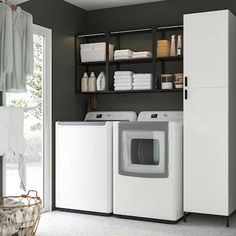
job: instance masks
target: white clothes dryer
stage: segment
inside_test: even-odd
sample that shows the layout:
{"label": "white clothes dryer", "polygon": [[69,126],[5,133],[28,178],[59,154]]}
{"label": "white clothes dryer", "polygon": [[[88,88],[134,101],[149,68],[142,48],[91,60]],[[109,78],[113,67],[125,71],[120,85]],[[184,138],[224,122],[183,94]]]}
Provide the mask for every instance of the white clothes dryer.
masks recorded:
{"label": "white clothes dryer", "polygon": [[113,190],[112,185],[112,178],[113,144],[112,140],[113,126],[113,121],[135,121],[137,118],[136,113],[132,112],[89,112],[86,117],[84,122],[56,122],[56,199],[55,204],[57,209],[64,210],[71,210],[81,212],[107,215],[111,214],[113,210],[112,199],[112,194]]}
{"label": "white clothes dryer", "polygon": [[122,217],[129,218],[144,219],[154,221],[163,221],[169,223],[173,223],[177,222],[183,217],[182,178],[182,131],[183,127],[182,122],[182,112],[171,112],[141,112],[137,122],[115,122],[113,126],[114,127],[113,136],[113,155],[114,159],[113,164],[113,186],[114,190],[113,197],[113,210],[115,215]]}

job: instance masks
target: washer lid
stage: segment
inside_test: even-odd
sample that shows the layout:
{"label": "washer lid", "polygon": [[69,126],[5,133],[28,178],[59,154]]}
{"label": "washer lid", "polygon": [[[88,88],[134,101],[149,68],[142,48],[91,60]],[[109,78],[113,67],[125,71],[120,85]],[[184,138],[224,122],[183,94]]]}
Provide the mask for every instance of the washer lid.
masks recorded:
{"label": "washer lid", "polygon": [[183,121],[183,112],[179,111],[144,111],[140,113],[138,117],[138,121],[158,122],[163,121],[167,122],[170,121]]}
{"label": "washer lid", "polygon": [[131,111],[127,111],[121,112],[123,111],[116,112],[110,111],[112,112],[90,112],[86,114],[85,121],[121,121],[135,121],[137,120],[137,116],[135,112]]}

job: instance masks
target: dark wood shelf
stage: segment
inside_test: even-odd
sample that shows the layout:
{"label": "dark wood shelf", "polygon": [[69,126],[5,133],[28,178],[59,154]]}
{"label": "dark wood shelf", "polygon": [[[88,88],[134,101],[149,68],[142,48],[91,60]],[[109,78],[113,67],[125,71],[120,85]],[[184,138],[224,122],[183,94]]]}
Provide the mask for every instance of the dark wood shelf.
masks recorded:
{"label": "dark wood shelf", "polygon": [[157,57],[156,60],[159,61],[182,61],[183,60],[183,56],[170,56],[168,57]]}
{"label": "dark wood shelf", "polygon": [[124,90],[114,91],[112,90],[108,91],[104,91],[88,92],[78,92],[78,94],[80,94],[95,95],[100,94],[127,94],[144,93],[172,93],[181,92],[182,94],[183,90],[184,89],[164,89],[166,90],[158,89],[153,89],[151,90]]}
{"label": "dark wood shelf", "polygon": [[[115,60],[109,61],[109,64],[125,64],[142,63],[149,63],[153,62],[153,58],[139,58],[135,59],[129,59]],[[181,61],[183,60],[183,56],[171,56],[169,57],[163,57],[155,58],[156,61]],[[80,63],[77,65],[90,66],[105,66],[106,62],[107,61],[98,61],[94,62],[88,62]]]}
{"label": "dark wood shelf", "polygon": [[106,61],[96,61],[92,62],[82,62],[76,65],[87,66],[105,66],[106,65]]}

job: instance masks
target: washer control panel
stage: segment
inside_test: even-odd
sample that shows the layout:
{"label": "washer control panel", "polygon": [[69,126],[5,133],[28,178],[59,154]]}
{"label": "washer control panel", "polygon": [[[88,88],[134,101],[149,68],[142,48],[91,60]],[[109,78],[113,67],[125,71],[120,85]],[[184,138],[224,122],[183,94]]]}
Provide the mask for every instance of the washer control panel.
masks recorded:
{"label": "washer control panel", "polygon": [[137,116],[136,113],[131,111],[132,112],[90,112],[86,114],[85,121],[135,121],[137,120]]}

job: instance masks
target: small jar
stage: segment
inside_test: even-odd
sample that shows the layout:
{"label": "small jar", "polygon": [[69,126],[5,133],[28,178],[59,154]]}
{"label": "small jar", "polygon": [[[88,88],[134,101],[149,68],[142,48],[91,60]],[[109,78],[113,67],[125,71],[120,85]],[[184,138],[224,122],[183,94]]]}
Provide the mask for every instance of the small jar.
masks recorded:
{"label": "small jar", "polygon": [[161,74],[161,88],[164,89],[173,89],[174,75],[172,74]]}

